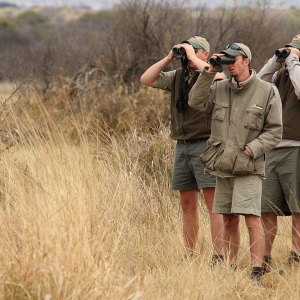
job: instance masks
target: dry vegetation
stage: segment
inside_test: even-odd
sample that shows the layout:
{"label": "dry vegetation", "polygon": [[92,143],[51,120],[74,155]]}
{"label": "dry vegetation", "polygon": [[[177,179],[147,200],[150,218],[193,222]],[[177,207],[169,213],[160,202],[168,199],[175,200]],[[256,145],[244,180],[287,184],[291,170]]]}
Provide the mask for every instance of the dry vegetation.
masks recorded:
{"label": "dry vegetation", "polygon": [[[82,118],[74,111],[67,96],[52,99],[52,106],[42,102],[36,92],[30,90],[15,104],[6,121],[1,123],[3,128],[15,128],[19,135],[10,135],[10,147],[2,152],[0,163],[1,197],[0,224],[0,299],[252,299],[296,299],[300,292],[299,277],[300,271],[297,267],[280,275],[279,270],[284,268],[290,247],[290,218],[282,218],[274,253],[274,270],[263,279],[263,288],[255,286],[248,277],[250,262],[247,236],[244,222],[241,223],[242,239],[237,270],[233,271],[225,266],[210,269],[211,246],[207,213],[203,203],[199,203],[201,218],[201,234],[196,248],[197,255],[191,260],[184,260],[184,248],[181,233],[181,218],[178,194],[170,190],[170,177],[173,144],[168,137],[168,130],[163,123],[156,123],[155,131],[142,129],[147,114],[140,114],[141,119],[137,118],[140,107],[131,106],[132,114],[127,115],[125,127],[119,133],[117,124],[123,122],[124,116],[120,111],[113,111],[119,121],[108,127],[93,121],[95,117],[87,112]],[[141,99],[152,97],[153,103],[143,103],[144,109],[157,111],[151,121],[155,123],[162,106],[157,104],[166,100],[164,93],[142,88],[137,94],[125,95],[116,90],[109,98],[125,102],[127,106],[137,97]],[[56,111],[56,104],[63,109]]]}
{"label": "dry vegetation", "polygon": [[[245,224],[241,221],[242,239],[237,270],[233,271],[225,266],[210,269],[209,264],[212,248],[210,240],[208,218],[205,206],[200,201],[201,229],[195,257],[191,260],[184,260],[184,249],[181,230],[181,213],[178,194],[170,189],[170,182],[174,144],[169,138],[169,95],[162,91],[140,87],[137,79],[146,66],[159,59],[177,42],[193,34],[205,35],[210,38],[213,50],[222,47],[230,40],[242,40],[257,49],[256,62],[257,67],[283,42],[292,37],[299,24],[299,9],[292,12],[267,10],[266,1],[256,1],[256,7],[244,6],[242,10],[233,7],[210,10],[200,6],[192,12],[181,5],[166,1],[147,1],[129,0],[110,11],[75,13],[68,11],[67,16],[52,9],[14,12],[8,11],[0,15],[0,35],[3,42],[0,47],[0,102],[0,204],[0,299],[179,299],[297,299],[300,293],[299,268],[289,269],[283,274],[279,272],[285,265],[291,244],[290,237],[291,219],[286,217],[280,220],[279,234],[275,242],[273,270],[263,280],[263,288],[255,286],[248,277],[250,261]],[[76,85],[75,75],[84,64],[90,65],[93,60],[100,72],[95,77]],[[268,39],[272,29],[272,40]]]}

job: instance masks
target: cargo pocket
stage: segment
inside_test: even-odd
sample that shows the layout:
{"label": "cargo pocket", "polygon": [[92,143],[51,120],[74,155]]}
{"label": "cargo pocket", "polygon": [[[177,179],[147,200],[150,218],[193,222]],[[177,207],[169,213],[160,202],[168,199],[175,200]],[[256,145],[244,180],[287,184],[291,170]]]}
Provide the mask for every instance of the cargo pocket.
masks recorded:
{"label": "cargo pocket", "polygon": [[228,104],[219,104],[215,103],[211,118],[211,119],[216,120],[223,121],[225,119],[225,115],[228,108]]}
{"label": "cargo pocket", "polygon": [[233,170],[233,174],[236,175],[242,175],[253,174],[254,170],[254,166],[253,159],[245,154],[244,152],[240,152],[237,156],[235,162]]}
{"label": "cargo pocket", "polygon": [[215,160],[220,150],[221,141],[217,141],[210,143],[208,147],[200,156],[202,162],[206,168],[210,170],[214,170],[214,168]]}
{"label": "cargo pocket", "polygon": [[244,126],[249,129],[254,130],[260,130],[262,126],[263,120],[263,108],[257,107],[251,107],[246,110],[245,119],[245,121]]}
{"label": "cargo pocket", "polygon": [[227,150],[226,152],[228,153],[223,153],[222,158],[218,160],[216,164],[216,168],[220,171],[225,173],[232,174],[233,172],[234,165],[236,160],[236,156],[232,153],[229,153]]}

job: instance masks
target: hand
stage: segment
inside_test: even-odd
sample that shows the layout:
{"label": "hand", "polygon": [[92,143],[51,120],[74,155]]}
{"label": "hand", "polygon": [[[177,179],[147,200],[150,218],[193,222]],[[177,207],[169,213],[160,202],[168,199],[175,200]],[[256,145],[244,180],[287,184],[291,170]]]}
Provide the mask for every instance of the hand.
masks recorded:
{"label": "hand", "polygon": [[177,58],[173,56],[173,48],[177,46],[176,44],[170,51],[167,56],[169,60],[169,62],[176,61],[177,59]]}
{"label": "hand", "polygon": [[185,49],[188,60],[191,60],[195,58],[196,56],[195,50],[194,49],[191,45],[186,43],[181,43],[183,44],[176,45],[178,46]]}
{"label": "hand", "polygon": [[300,50],[296,48],[289,47],[288,49],[292,52],[290,53],[296,54],[299,58],[300,56]]}
{"label": "hand", "polygon": [[[213,65],[209,63],[209,70],[207,71],[212,72],[217,72],[217,67],[219,66]],[[211,57],[211,58],[215,58],[220,57],[225,55],[226,54],[214,53]],[[221,73],[220,71],[219,73]]]}
{"label": "hand", "polygon": [[214,81],[217,81],[225,79],[226,77],[224,73],[225,72],[217,72],[214,78]]}
{"label": "hand", "polygon": [[[279,58],[278,56],[276,61],[280,63],[284,63],[286,59],[286,57],[284,57],[280,56]],[[277,49],[281,52],[284,50],[290,50],[292,53],[291,49],[295,49],[294,48],[288,47],[285,47]]]}
{"label": "hand", "polygon": [[250,147],[246,145],[244,149],[244,152],[247,156],[252,157],[253,157],[253,153]]}

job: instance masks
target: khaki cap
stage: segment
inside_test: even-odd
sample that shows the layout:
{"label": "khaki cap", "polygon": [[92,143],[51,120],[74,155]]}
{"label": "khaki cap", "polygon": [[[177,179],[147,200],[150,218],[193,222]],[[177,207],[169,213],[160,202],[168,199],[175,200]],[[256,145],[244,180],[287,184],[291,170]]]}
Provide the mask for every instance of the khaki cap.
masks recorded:
{"label": "khaki cap", "polygon": [[197,49],[201,48],[208,52],[210,51],[210,46],[208,42],[205,38],[198,36],[194,36],[185,41],[183,42],[188,42],[193,48]]}
{"label": "khaki cap", "polygon": [[227,55],[235,57],[236,56],[241,55],[245,56],[250,59],[251,62],[252,58],[252,55],[250,50],[249,47],[242,43],[232,43],[232,44],[227,45],[225,50],[221,51],[221,53],[227,54]]}
{"label": "khaki cap", "polygon": [[291,47],[295,48],[300,49],[300,34],[297,34],[292,40],[290,44],[284,45],[287,47]]}

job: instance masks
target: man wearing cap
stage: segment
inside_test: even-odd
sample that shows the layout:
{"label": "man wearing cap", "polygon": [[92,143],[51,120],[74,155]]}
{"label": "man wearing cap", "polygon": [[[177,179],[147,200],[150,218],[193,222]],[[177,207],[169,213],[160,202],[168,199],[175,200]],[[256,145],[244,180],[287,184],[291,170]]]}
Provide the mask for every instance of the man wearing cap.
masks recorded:
{"label": "man wearing cap", "polygon": [[252,57],[250,49],[242,43],[234,43],[229,45],[219,54],[214,54],[212,57],[225,56],[234,58],[234,62],[227,65],[231,78],[211,84],[216,73],[216,66],[211,65],[203,71],[192,88],[190,106],[201,111],[212,114],[211,135],[208,141],[208,145],[201,158],[207,172],[216,176],[216,189],[213,207],[213,212],[223,214],[225,230],[224,235],[226,253],[229,264],[235,269],[240,238],[239,231],[239,214],[244,216],[250,239],[251,268],[251,278],[260,281],[263,271],[262,263],[264,247],[264,233],[261,221],[261,200],[262,180],[264,176],[264,153],[274,147],[280,142],[282,133],[281,110],[281,102],[277,88],[271,84],[258,79],[254,70],[249,67]]}
{"label": "man wearing cap", "polygon": [[262,68],[258,75],[261,79],[273,83],[277,86],[282,100],[283,138],[276,148],[267,153],[266,166],[266,180],[263,184],[262,203],[262,220],[265,232],[265,251],[264,261],[267,271],[271,260],[271,253],[273,244],[277,231],[277,215],[292,215],[292,248],[290,253],[288,262],[291,266],[300,261],[300,64],[299,60],[300,56],[300,33],[293,38],[291,42],[275,53],[279,54],[283,50],[288,50],[289,55],[286,58],[274,55]]}
{"label": "man wearing cap", "polygon": [[[209,212],[211,229],[211,235],[213,244],[214,252],[212,260],[213,265],[223,259],[222,252],[223,242],[223,225],[222,216],[211,212],[214,195],[215,181],[214,177],[204,173],[204,167],[201,162],[199,155],[205,147],[208,138],[210,134],[210,116],[205,113],[200,113],[188,106],[190,88],[194,84],[200,73],[208,64],[206,63],[210,47],[206,39],[198,36],[194,36],[189,39],[173,47],[184,49],[186,56],[182,60],[182,66],[175,70],[167,72],[162,72],[172,61],[177,60],[172,49],[168,55],[148,68],[141,77],[140,81],[144,85],[165,90],[171,92],[170,112],[171,111],[170,137],[177,141],[175,148],[174,160],[172,176],[172,189],[180,191],[180,200],[183,213],[183,234],[188,257],[193,254],[199,229],[198,202],[198,191],[202,189],[207,208]],[[218,77],[224,78],[224,73]],[[184,68],[183,61],[187,62]]]}

